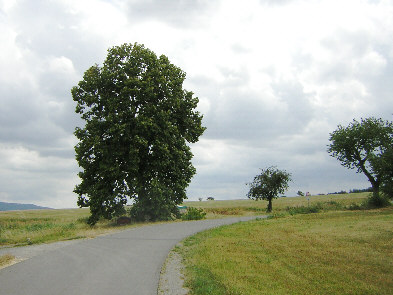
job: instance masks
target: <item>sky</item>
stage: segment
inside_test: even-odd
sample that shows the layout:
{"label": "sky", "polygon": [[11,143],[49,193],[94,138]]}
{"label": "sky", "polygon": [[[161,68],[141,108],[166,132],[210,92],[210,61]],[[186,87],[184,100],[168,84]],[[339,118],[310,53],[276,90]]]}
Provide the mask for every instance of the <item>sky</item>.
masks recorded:
{"label": "sky", "polygon": [[188,0],[46,0],[0,0],[0,201],[28,203],[56,208],[76,208],[77,195],[72,191],[79,182],[77,174],[80,169],[75,159],[74,146],[78,143],[73,134],[75,127],[84,123],[76,113],[70,91],[82,78],[84,72],[91,66],[104,63],[108,48],[126,43],[140,43],[160,55],[165,54],[170,61],[188,74],[183,87],[199,97],[198,110],[204,115],[203,124],[207,129],[198,142],[192,145],[193,163],[198,170],[186,192],[190,200],[209,197],[217,199],[245,199],[249,188],[247,184],[264,168],[274,166],[293,175],[286,196],[295,196],[298,190],[315,194],[370,187],[366,177],[344,167],[326,152],[330,134],[340,125],[347,126],[352,120],[374,116],[392,121],[393,111],[393,2],[386,0]]}

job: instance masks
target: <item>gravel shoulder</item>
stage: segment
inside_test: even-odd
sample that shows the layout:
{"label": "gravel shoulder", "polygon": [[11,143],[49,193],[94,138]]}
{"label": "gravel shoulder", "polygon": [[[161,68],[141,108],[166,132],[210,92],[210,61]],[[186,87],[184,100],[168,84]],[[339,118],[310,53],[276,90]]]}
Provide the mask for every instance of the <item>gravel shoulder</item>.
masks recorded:
{"label": "gravel shoulder", "polygon": [[185,279],[183,274],[184,266],[182,262],[182,256],[174,250],[171,250],[161,270],[159,283],[158,290],[158,295],[187,295],[189,291],[189,288],[184,287],[184,283]]}

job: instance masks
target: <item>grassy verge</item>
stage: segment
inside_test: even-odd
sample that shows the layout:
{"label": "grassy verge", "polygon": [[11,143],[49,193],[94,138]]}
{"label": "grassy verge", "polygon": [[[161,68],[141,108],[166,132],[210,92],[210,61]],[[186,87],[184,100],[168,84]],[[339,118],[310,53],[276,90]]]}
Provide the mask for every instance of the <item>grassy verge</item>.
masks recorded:
{"label": "grassy verge", "polygon": [[204,232],[185,240],[181,251],[186,260],[188,284],[194,294],[341,294],[393,294],[393,207],[383,209],[364,211],[334,211],[315,214],[303,214],[237,224]]}
{"label": "grassy verge", "polygon": [[[116,225],[114,221],[103,220],[98,222],[96,226],[92,227],[86,224],[89,213],[89,209],[81,209],[47,210],[5,211],[7,212],[0,212],[0,246],[19,246],[65,240],[94,237],[103,234],[117,231],[125,228],[124,226],[120,227]],[[125,227],[135,226],[134,224]]]}

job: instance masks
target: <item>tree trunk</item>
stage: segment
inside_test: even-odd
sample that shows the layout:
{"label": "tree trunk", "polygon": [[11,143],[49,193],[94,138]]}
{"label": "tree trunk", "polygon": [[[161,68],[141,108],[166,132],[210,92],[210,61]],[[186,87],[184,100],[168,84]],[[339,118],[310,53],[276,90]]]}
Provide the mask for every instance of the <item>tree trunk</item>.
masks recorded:
{"label": "tree trunk", "polygon": [[373,197],[375,198],[379,198],[379,183],[375,183],[377,184],[372,184],[373,193]]}
{"label": "tree trunk", "polygon": [[360,162],[360,167],[361,171],[365,174],[372,186],[373,192],[373,197],[378,198],[379,198],[379,190],[380,182],[380,178],[378,175],[375,179],[371,174],[366,168],[364,164],[364,160],[363,160],[361,161]]}
{"label": "tree trunk", "polygon": [[268,200],[269,204],[268,202],[267,212],[271,212],[272,210],[272,199],[270,199]]}

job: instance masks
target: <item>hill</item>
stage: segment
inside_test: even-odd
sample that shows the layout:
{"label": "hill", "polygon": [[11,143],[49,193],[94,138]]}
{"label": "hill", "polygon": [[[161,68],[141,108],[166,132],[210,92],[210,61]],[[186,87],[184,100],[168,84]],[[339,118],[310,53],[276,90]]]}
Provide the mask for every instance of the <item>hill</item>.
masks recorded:
{"label": "hill", "polygon": [[24,204],[14,203],[0,202],[0,211],[4,211],[19,210],[25,210],[44,209],[50,209],[52,208],[38,206],[33,204]]}

